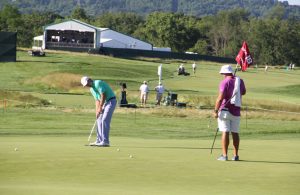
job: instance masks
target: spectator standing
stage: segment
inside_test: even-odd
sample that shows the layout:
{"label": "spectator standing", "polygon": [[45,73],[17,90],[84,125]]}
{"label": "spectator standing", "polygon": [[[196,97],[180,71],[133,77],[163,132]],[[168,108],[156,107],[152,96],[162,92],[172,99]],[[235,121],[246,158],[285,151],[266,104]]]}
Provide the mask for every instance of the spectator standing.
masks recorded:
{"label": "spectator standing", "polygon": [[144,81],[142,85],[141,85],[139,90],[140,90],[141,95],[140,96],[141,102],[141,106],[146,106],[147,100],[148,98],[149,88],[146,81]]}
{"label": "spectator standing", "polygon": [[126,83],[120,83],[121,89],[121,95],[120,106],[122,107],[127,105],[128,104],[127,97],[126,98],[127,94],[126,89],[127,88]]}
{"label": "spectator standing", "polygon": [[159,85],[155,87],[156,94],[156,98],[157,102],[156,105],[160,105],[163,94],[165,90],[164,87],[160,81],[159,84]]}
{"label": "spectator standing", "polygon": [[265,72],[269,71],[268,70],[268,65],[266,65],[265,68]]}
{"label": "spectator standing", "polygon": [[196,63],[195,62],[192,64],[193,74],[195,75],[197,67]]}

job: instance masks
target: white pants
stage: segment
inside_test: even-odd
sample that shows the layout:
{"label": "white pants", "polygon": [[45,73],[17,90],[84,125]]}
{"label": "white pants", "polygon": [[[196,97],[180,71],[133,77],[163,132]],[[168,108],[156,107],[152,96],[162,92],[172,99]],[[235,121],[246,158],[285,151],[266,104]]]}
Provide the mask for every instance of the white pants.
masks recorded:
{"label": "white pants", "polygon": [[112,99],[104,104],[103,108],[103,112],[99,117],[97,120],[98,127],[97,130],[97,143],[106,144],[110,144],[109,136],[110,130],[110,125],[113,113],[115,109],[116,105],[116,99]]}
{"label": "white pants", "polygon": [[146,102],[146,101],[148,98],[148,93],[144,92],[142,92],[141,94],[141,98],[140,96],[142,102]]}
{"label": "white pants", "polygon": [[224,132],[230,132],[239,133],[240,120],[240,116],[235,116],[230,113],[231,112],[225,111],[221,111],[219,114],[218,121],[218,125],[219,131]]}

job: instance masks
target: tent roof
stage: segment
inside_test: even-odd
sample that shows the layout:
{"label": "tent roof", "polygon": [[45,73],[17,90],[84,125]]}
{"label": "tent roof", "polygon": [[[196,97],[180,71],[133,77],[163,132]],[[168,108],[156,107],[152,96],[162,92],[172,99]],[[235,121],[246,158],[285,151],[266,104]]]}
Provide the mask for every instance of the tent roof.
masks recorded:
{"label": "tent roof", "polygon": [[43,41],[43,35],[38,36],[34,37],[34,40],[38,40]]}
{"label": "tent roof", "polygon": [[94,26],[88,24],[77,20],[72,19],[70,20],[64,21],[60,23],[55,24],[51,24],[47,26],[45,26],[45,30],[72,30],[77,31],[90,32],[94,32],[98,30],[98,28]]}

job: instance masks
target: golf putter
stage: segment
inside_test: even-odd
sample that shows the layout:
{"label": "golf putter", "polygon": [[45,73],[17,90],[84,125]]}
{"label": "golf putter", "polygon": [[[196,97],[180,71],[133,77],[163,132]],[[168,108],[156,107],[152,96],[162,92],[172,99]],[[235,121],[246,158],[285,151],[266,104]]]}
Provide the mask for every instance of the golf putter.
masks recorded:
{"label": "golf putter", "polygon": [[97,119],[96,119],[94,124],[91,130],[90,134],[88,138],[88,142],[89,140],[90,142],[91,136],[94,130],[97,123]]}
{"label": "golf putter", "polygon": [[88,141],[90,141],[92,135],[94,130],[97,123],[97,119],[100,117],[102,117],[100,116],[104,113],[102,112],[101,111],[100,115],[95,121],[95,122],[91,130],[89,137],[88,136]]}
{"label": "golf putter", "polygon": [[212,153],[212,152],[214,145],[217,135],[219,128],[217,128],[213,142],[212,146],[211,147],[211,155]]}

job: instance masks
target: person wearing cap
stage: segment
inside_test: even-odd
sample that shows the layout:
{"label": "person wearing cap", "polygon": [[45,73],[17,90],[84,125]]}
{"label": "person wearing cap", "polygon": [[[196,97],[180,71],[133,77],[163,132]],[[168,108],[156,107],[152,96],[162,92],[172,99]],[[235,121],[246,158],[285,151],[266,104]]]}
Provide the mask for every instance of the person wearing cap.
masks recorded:
{"label": "person wearing cap", "polygon": [[246,95],[246,89],[243,80],[238,77],[236,77],[231,66],[229,65],[223,65],[219,73],[225,77],[220,83],[219,88],[219,94],[216,100],[214,113],[214,117],[218,119],[218,128],[222,133],[222,155],[217,159],[223,161],[228,160],[229,133],[231,133],[233,141],[234,153],[232,160],[237,161],[239,160],[239,155],[238,153],[240,140],[239,136],[240,114],[242,95]]}
{"label": "person wearing cap", "polygon": [[110,132],[110,125],[113,113],[115,109],[116,105],[116,98],[114,93],[110,86],[105,82],[101,80],[93,80],[90,78],[86,76],[85,76],[81,78],[81,84],[85,87],[90,87],[90,91],[95,100],[96,113],[97,127],[97,138],[95,142],[91,143],[90,142],[90,146],[95,146],[106,147],[110,146],[109,134]]}
{"label": "person wearing cap", "polygon": [[165,90],[164,87],[160,81],[159,84],[159,85],[155,87],[155,91],[157,92],[156,97],[157,102],[156,105],[160,105],[163,94]]}
{"label": "person wearing cap", "polygon": [[144,81],[142,85],[141,84],[139,91],[140,89],[141,95],[140,97],[141,101],[141,105],[144,106],[145,106],[148,98],[149,88],[146,81]]}

